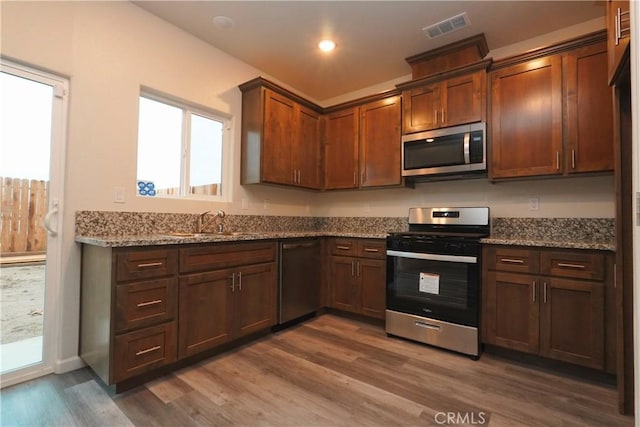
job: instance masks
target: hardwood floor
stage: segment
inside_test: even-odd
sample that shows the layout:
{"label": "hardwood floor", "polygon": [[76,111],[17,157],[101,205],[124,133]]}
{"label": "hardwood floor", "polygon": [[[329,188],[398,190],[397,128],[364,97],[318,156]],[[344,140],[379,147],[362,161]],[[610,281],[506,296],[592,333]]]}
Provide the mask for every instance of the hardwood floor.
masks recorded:
{"label": "hardwood floor", "polygon": [[478,362],[467,357],[396,338],[388,338],[382,328],[333,315],[323,315],[300,325],[263,338],[258,341],[184,369],[117,396],[109,396],[95,381],[90,371],[85,369],[62,375],[53,375],[1,390],[1,426],[36,425],[239,426],[417,426],[440,425],[543,426],[632,426],[634,418],[618,415],[616,390],[612,387],[558,375],[516,363],[485,353]]}

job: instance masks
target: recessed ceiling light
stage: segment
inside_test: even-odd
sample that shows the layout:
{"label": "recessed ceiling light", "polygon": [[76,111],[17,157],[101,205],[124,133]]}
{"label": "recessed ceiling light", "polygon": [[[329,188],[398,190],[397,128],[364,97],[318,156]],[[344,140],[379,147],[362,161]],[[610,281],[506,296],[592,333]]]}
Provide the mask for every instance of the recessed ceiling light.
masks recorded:
{"label": "recessed ceiling light", "polygon": [[229,17],[220,15],[221,16],[215,16],[212,20],[215,26],[221,29],[230,29],[234,27],[235,25],[234,21],[230,18]]}
{"label": "recessed ceiling light", "polygon": [[335,49],[336,45],[334,41],[326,39],[319,42],[318,46],[321,50],[325,52],[329,52]]}

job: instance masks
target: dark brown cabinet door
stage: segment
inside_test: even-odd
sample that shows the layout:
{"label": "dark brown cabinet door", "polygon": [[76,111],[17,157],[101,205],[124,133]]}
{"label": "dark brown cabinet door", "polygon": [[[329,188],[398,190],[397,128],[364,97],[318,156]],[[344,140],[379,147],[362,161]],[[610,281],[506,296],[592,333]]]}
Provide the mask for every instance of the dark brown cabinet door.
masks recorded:
{"label": "dark brown cabinet door", "polygon": [[483,94],[486,87],[486,72],[483,71],[443,81],[440,93],[440,114],[441,126],[452,126],[480,121],[484,119],[486,107],[485,104],[486,100]]}
{"label": "dark brown cabinet door", "polygon": [[229,269],[205,273],[188,275],[180,278],[178,352],[180,358],[184,358],[215,347],[230,340],[232,335],[233,298],[232,287],[234,270]]}
{"label": "dark brown cabinet door", "polygon": [[346,311],[357,312],[356,262],[355,258],[332,256],[331,261],[330,301],[331,307]]}
{"label": "dark brown cabinet door", "polygon": [[612,92],[608,85],[607,72],[607,50],[606,41],[597,44],[585,47],[569,53],[564,57],[565,65],[565,83],[566,129],[567,135],[566,170],[571,173],[609,171],[613,170],[613,113]]}
{"label": "dark brown cabinet door", "polygon": [[527,275],[490,271],[486,274],[485,281],[484,317],[485,323],[484,338],[487,343],[530,353],[537,353],[539,348],[539,319],[538,286],[536,279],[531,276]]}
{"label": "dark brown cabinet door", "polygon": [[277,184],[293,184],[293,169],[291,150],[293,146],[295,135],[295,102],[270,90],[266,89],[264,95],[264,130],[261,166],[262,172],[262,181]]}
{"label": "dark brown cabinet door", "polygon": [[491,74],[491,142],[491,168],[490,173],[493,178],[500,178],[558,174],[562,173],[562,64],[559,54],[499,69]]}
{"label": "dark brown cabinet door", "polygon": [[295,148],[292,151],[294,168],[293,175],[295,185],[302,187],[314,189],[320,189],[322,185],[321,162],[320,115],[310,109],[301,106],[298,113],[298,122]]}
{"label": "dark brown cabinet door", "polygon": [[609,0],[606,10],[607,42],[608,46],[608,83],[613,84],[616,80],[622,68],[623,58],[629,57],[630,31],[630,17],[629,12],[630,8],[630,4],[629,0],[615,1]]}
{"label": "dark brown cabinet door", "polygon": [[276,271],[275,262],[244,267],[236,271],[233,283],[234,287],[233,291],[235,302],[234,316],[236,327],[235,338],[268,328],[275,324],[276,314],[275,294],[276,290]]}
{"label": "dark brown cabinet door", "polygon": [[411,90],[407,90],[403,91],[403,133],[405,134],[427,130],[434,129],[439,127],[439,111],[440,105],[439,101],[440,91],[440,82]]}
{"label": "dark brown cabinet door", "polygon": [[360,295],[359,299],[360,305],[360,312],[365,315],[381,319],[385,319],[386,299],[386,262],[377,260],[358,259],[358,272]]}
{"label": "dark brown cabinet door", "polygon": [[327,115],[325,119],[325,138],[324,142],[325,154],[325,166],[324,189],[346,189],[358,187],[358,119],[357,108],[352,108],[346,110],[340,111]]}
{"label": "dark brown cabinet door", "polygon": [[430,84],[417,88],[403,91],[403,129],[404,134],[475,122],[484,120],[486,115],[486,73],[484,70]]}
{"label": "dark brown cabinet door", "polygon": [[578,280],[551,278],[543,278],[541,293],[541,318],[540,355],[597,369],[604,369],[604,308],[605,302],[603,284]]}
{"label": "dark brown cabinet door", "polygon": [[395,96],[367,104],[360,107],[360,169],[361,173],[360,182],[360,187],[375,187],[401,184],[401,134],[400,130],[401,110],[401,96]]}

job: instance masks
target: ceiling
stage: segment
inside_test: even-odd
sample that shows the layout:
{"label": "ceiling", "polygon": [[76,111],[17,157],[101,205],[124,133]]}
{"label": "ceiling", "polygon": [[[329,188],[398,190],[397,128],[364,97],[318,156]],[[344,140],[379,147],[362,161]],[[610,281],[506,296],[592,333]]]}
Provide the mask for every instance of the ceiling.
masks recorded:
{"label": "ceiling", "polygon": [[[166,1],[133,1],[136,5],[186,31],[288,85],[301,93],[320,102],[327,99],[408,75],[411,71],[404,58],[442,46],[479,33],[484,33],[490,50],[502,47],[546,33],[603,16],[605,9],[602,2],[592,1],[307,1]],[[421,29],[438,22],[466,11],[472,25],[435,39],[428,39]],[[337,47],[331,54],[323,54],[316,47],[320,39],[329,37],[335,40]],[[214,16],[226,16],[234,20],[231,28],[220,28],[213,24]]]}

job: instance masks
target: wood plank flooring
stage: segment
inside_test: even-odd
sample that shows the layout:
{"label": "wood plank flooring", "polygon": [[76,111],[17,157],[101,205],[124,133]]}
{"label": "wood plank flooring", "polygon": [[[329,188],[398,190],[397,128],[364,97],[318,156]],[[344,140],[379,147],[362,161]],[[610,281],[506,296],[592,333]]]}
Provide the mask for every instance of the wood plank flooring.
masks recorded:
{"label": "wood plank flooring", "polygon": [[62,375],[54,375],[2,390],[0,394],[1,426],[64,425],[96,426],[109,425],[164,426],[412,426],[448,425],[536,426],[632,426],[633,418],[617,414],[617,394],[613,387],[553,374],[485,353],[478,362],[467,357],[396,338],[388,338],[382,328],[333,315],[324,315],[156,380],[120,395],[110,397],[95,381],[90,371],[85,369]]}

